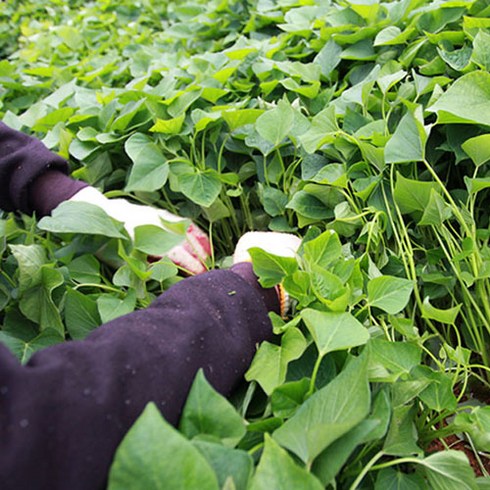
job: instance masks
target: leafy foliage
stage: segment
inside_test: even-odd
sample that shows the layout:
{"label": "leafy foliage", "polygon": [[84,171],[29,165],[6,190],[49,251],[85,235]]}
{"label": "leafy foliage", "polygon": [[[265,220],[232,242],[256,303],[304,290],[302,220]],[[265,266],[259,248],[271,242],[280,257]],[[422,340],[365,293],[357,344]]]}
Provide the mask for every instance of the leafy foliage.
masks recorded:
{"label": "leafy foliage", "polygon": [[[212,232],[217,267],[225,264],[238,236],[251,229],[295,232],[304,238],[297,259],[276,257],[259,250],[252,251],[254,269],[265,287],[281,282],[295,303],[289,322],[273,317],[276,341],[262,344],[247,374],[248,392],[232,405],[215,393],[201,374],[196,378],[177,433],[150,404],[121,444],[111,469],[109,488],[435,488],[477,488],[477,482],[464,454],[450,450],[428,456],[427,447],[433,439],[464,431],[477,449],[489,452],[487,408],[460,404],[477,385],[489,390],[490,282],[488,191],[490,88],[490,8],[485,0],[322,1],[318,0],[160,2],[156,0],[78,2],[10,1],[0,15],[0,116],[11,127],[33,133],[72,163],[72,173],[114,197],[126,197],[186,216]],[[70,338],[82,339],[102,322],[144,306],[177,281],[177,269],[166,259],[149,264],[147,258],[173,246],[148,228],[137,230],[134,244],[117,222],[87,205],[68,203],[43,220],[5,213],[0,218],[0,338],[24,363],[35,350]]]}

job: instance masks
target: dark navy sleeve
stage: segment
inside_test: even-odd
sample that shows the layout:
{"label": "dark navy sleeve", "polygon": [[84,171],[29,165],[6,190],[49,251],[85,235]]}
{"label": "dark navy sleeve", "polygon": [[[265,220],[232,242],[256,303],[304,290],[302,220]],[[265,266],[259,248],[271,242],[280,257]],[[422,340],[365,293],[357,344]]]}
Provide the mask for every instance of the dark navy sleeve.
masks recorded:
{"label": "dark navy sleeve", "polygon": [[18,131],[11,129],[0,121],[0,209],[7,211],[18,210],[29,214],[33,211],[29,197],[29,187],[35,180],[49,169],[58,171],[64,174],[68,174],[68,166],[65,160],[49,150],[38,140]]}
{"label": "dark navy sleeve", "polygon": [[2,490],[33,488],[56,490],[95,490],[103,487],[115,451],[122,438],[149,401],[154,401],[169,422],[176,424],[197,370],[202,367],[209,382],[222,394],[228,395],[242,377],[253,357],[258,343],[271,337],[272,329],[263,297],[259,291],[238,275],[229,271],[214,271],[180,281],[161,296],[148,308],[122,317],[100,327],[84,340],[59,344],[36,353],[24,367],[6,349],[0,345],[0,478]]}

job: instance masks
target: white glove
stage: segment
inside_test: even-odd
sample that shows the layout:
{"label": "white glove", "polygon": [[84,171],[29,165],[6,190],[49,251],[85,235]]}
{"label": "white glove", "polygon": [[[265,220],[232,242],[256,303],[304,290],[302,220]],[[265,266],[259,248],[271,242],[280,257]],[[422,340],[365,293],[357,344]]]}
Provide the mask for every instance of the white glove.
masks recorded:
{"label": "white glove", "polygon": [[269,253],[284,257],[295,257],[301,243],[301,239],[294,235],[285,233],[273,232],[248,232],[240,238],[236,246],[233,258],[233,263],[246,262],[252,261],[248,251],[251,248],[259,248]]}
{"label": "white glove", "polygon": [[[235,249],[232,263],[237,264],[243,262],[250,262],[251,260],[248,250],[252,248],[259,248],[266,252],[279,256],[286,257],[295,257],[301,243],[301,239],[294,235],[285,233],[273,232],[248,232],[240,238]],[[275,288],[279,302],[280,312],[280,317],[285,318],[290,306],[290,298],[283,286],[279,283]]]}
{"label": "white glove", "polygon": [[[133,204],[123,199],[108,199],[94,187],[85,187],[72,197],[70,201],[84,202],[96,205],[102,209],[111,217],[122,222],[129,235],[134,239],[134,231],[137,226],[148,225],[154,225],[166,229],[163,221],[174,223],[186,220],[167,211],[147,206]],[[178,266],[193,274],[198,274],[206,271],[205,261],[211,256],[211,246],[208,236],[198,227],[191,223],[186,232],[186,236],[181,243],[170,250],[166,255]]]}

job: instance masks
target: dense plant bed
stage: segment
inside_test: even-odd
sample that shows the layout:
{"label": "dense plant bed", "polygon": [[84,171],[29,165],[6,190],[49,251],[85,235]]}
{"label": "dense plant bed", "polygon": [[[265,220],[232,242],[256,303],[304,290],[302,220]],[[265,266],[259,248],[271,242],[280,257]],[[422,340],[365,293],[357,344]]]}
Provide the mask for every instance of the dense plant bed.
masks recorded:
{"label": "dense plant bed", "polygon": [[[110,475],[109,488],[173,488],[184,488],[178,477],[184,464],[195,467],[195,481],[188,480],[186,488],[206,489],[407,488],[473,489],[490,487],[487,454],[490,450],[489,372],[490,294],[489,202],[490,120],[490,5],[487,0],[421,1],[347,1],[293,0],[162,2],[157,0],[78,2],[12,2],[1,16],[4,59],[0,63],[0,114],[5,123],[40,137],[47,146],[70,160],[75,175],[113,196],[123,196],[185,215],[210,232],[216,252],[209,268],[226,267],[238,236],[251,229],[296,232],[304,241],[296,259],[277,258],[258,250],[253,253],[254,269],[266,287],[282,282],[295,304],[287,322],[273,315],[276,342],[261,344],[243,384],[229,404],[199,374],[184,409],[179,432],[169,426],[150,404],[119,447]],[[99,228],[89,209],[80,207],[74,220],[68,207],[43,220],[5,213],[0,221],[0,338],[24,363],[35,350],[70,339],[79,339],[117,315],[145,306],[177,280],[177,269],[167,260],[148,263],[147,257],[167,251],[166,237],[138,236],[133,244],[114,220]],[[145,477],[151,473],[161,486],[150,486]],[[145,458],[140,453],[140,440],[146,441]]]}

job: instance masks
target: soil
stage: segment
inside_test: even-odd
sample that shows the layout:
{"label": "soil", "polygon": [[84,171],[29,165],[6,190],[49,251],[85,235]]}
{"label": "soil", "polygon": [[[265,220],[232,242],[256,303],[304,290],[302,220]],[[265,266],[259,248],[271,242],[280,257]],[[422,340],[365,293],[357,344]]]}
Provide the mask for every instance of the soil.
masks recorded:
{"label": "soil", "polygon": [[[445,443],[450,449],[462,451],[466,454],[473,469],[477,477],[484,476],[481,466],[476,457],[474,451],[469,443],[455,435],[451,435],[444,439]],[[471,388],[471,397],[478,400],[486,405],[490,404],[490,390],[482,385],[473,385]],[[446,446],[439,440],[434,440],[429,445],[427,449],[427,453],[432,453],[446,450]],[[487,473],[490,474],[490,457],[484,453],[479,453],[480,460]],[[460,394],[457,386],[454,391],[456,395]],[[468,399],[464,396],[463,401]],[[445,421],[444,425],[448,424]]]}
{"label": "soil", "polygon": [[[462,440],[455,435],[452,435],[445,438],[444,440],[446,444],[450,449],[463,451],[467,456],[476,476],[484,476],[483,472],[471,446],[466,441]],[[427,449],[427,453],[432,453],[446,450],[445,445],[439,440],[434,440],[429,445]],[[490,474],[490,458],[480,452],[480,459],[486,471]]]}
{"label": "soil", "polygon": [[[472,448],[467,442],[460,439],[457,436],[453,435],[445,438],[444,440],[448,448],[458,451],[463,451],[466,455],[476,476],[484,476],[483,472]],[[445,451],[446,447],[440,440],[436,439],[430,443],[427,449],[427,453],[435,453],[439,451]],[[485,470],[490,474],[490,459],[487,455],[480,453],[479,456]]]}

